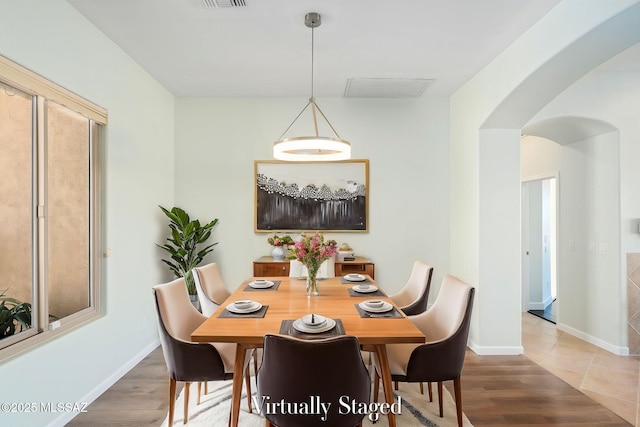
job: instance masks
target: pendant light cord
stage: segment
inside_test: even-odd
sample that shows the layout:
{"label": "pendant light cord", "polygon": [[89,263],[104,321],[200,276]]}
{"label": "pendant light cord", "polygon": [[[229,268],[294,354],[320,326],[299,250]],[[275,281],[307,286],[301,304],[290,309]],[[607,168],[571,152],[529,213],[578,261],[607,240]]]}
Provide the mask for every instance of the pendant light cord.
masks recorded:
{"label": "pendant light cord", "polygon": [[314,44],[315,46],[314,39],[314,27],[311,28],[312,35],[311,40],[312,45],[311,52],[311,95],[310,102],[312,109],[312,114],[316,137],[319,137],[319,130],[317,120],[315,99],[314,96]]}
{"label": "pendant light cord", "polygon": [[318,21],[316,22],[312,20],[311,23],[306,22],[306,25],[311,28],[311,95],[308,102],[299,114],[294,119],[282,134],[278,140],[282,140],[283,138],[307,108],[311,105],[312,115],[315,132],[315,136],[319,138],[319,130],[317,118],[317,113],[318,111],[337,139],[341,139],[340,137],[323,112],[315,102],[314,91],[314,78],[315,56],[315,35],[314,31],[315,27],[320,25],[319,15],[317,15]]}
{"label": "pendant light cord", "polygon": [[311,82],[311,97],[313,100],[314,96],[314,27],[312,27],[311,30]]}

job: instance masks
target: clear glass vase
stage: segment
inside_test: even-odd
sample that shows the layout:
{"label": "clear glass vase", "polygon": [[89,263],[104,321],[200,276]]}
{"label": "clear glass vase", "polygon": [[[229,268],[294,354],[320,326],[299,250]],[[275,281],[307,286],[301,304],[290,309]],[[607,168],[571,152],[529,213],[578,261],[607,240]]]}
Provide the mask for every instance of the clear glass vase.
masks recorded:
{"label": "clear glass vase", "polygon": [[319,286],[317,278],[318,268],[313,266],[307,266],[308,274],[306,284],[307,296],[315,296],[319,295]]}

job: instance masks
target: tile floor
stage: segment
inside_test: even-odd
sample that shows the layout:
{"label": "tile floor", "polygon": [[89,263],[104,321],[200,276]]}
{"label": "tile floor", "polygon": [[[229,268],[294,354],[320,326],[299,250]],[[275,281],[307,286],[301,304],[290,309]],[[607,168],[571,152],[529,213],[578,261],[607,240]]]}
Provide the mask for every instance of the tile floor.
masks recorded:
{"label": "tile floor", "polygon": [[640,383],[640,356],[618,356],[557,329],[554,324],[528,313],[522,313],[522,332],[524,351],[527,357],[588,396],[622,417],[636,427],[640,427],[639,387]]}

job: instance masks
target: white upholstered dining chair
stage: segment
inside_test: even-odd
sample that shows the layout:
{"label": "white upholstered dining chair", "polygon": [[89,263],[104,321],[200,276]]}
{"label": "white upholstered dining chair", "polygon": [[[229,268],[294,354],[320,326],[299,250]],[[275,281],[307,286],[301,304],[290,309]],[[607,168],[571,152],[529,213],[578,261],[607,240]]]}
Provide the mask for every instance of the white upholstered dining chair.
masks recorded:
{"label": "white upholstered dining chair", "polygon": [[212,315],[220,305],[222,305],[230,295],[223,281],[218,267],[216,263],[210,263],[206,265],[192,269],[192,273],[197,293],[201,308],[202,314],[208,317]]}
{"label": "white upholstered dining chair", "polygon": [[402,310],[407,315],[416,315],[426,311],[433,272],[433,267],[421,261],[415,261],[409,278],[404,287],[398,292],[389,296]]}
{"label": "white upholstered dining chair", "polygon": [[[335,277],[335,258],[331,257],[322,263],[319,269],[317,277],[318,279],[322,279],[331,278]],[[290,261],[289,277],[293,277],[298,278],[307,277],[308,274],[306,266],[299,261],[295,260]]]}
{"label": "white upholstered dining chair", "polygon": [[[204,344],[191,341],[191,333],[207,318],[196,310],[189,299],[184,278],[180,278],[171,282],[153,287],[153,293],[156,307],[160,340],[170,380],[168,426],[173,424],[176,394],[176,382],[185,382],[184,395],[184,425],[189,421],[188,408],[190,384],[197,381],[199,392],[201,382],[231,380],[234,375],[234,365],[236,354],[236,344],[230,343],[220,343]],[[251,395],[248,364],[245,364],[245,383],[247,391],[247,404],[251,409]],[[200,403],[200,391],[197,395],[197,403]],[[250,354],[254,350],[246,350]]]}
{"label": "white upholstered dining chair", "polygon": [[[389,367],[393,381],[408,382],[437,382],[438,389],[440,417],[443,417],[443,401],[442,393],[443,381],[453,380],[458,424],[462,427],[462,410],[461,375],[466,353],[475,288],[451,275],[446,275],[443,279],[436,301],[428,310],[418,315],[409,317],[425,336],[427,341],[423,344],[390,344],[386,346]],[[376,359],[376,372],[374,378],[374,400],[377,400],[380,370]]]}

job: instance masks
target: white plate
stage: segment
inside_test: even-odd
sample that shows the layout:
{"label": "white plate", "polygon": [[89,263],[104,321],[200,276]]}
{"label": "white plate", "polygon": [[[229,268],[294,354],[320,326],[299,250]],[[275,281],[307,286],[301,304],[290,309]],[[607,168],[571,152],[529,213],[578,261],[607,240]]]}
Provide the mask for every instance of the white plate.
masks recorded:
{"label": "white plate", "polygon": [[373,285],[355,285],[351,288],[355,291],[359,293],[371,293],[377,291],[377,287]]}
{"label": "white plate", "polygon": [[393,308],[392,304],[388,303],[389,302],[383,301],[382,307],[378,307],[374,308],[367,305],[367,301],[363,301],[358,305],[364,310],[369,312],[380,313],[389,311]]}
{"label": "white plate", "polygon": [[366,277],[362,275],[358,274],[348,274],[344,276],[345,280],[353,282],[358,282],[365,281],[366,279]]}
{"label": "white plate", "polygon": [[240,314],[245,314],[252,313],[261,309],[263,305],[258,302],[254,301],[252,305],[245,309],[240,309],[235,306],[234,303],[228,304],[226,307],[227,310],[233,313]]}
{"label": "white plate", "polygon": [[314,314],[314,318],[315,322],[311,324],[312,315],[310,314],[301,318],[302,322],[304,325],[306,327],[315,329],[324,325],[327,319],[326,317],[320,315]]}
{"label": "white plate", "polygon": [[260,289],[269,288],[275,285],[273,281],[256,282],[254,281],[249,283],[249,286],[253,288]]}
{"label": "white plate", "polygon": [[335,327],[336,323],[334,319],[327,318],[325,323],[320,327],[309,327],[305,325],[302,319],[298,319],[293,322],[293,327],[297,330],[304,333],[320,333],[328,331]]}

